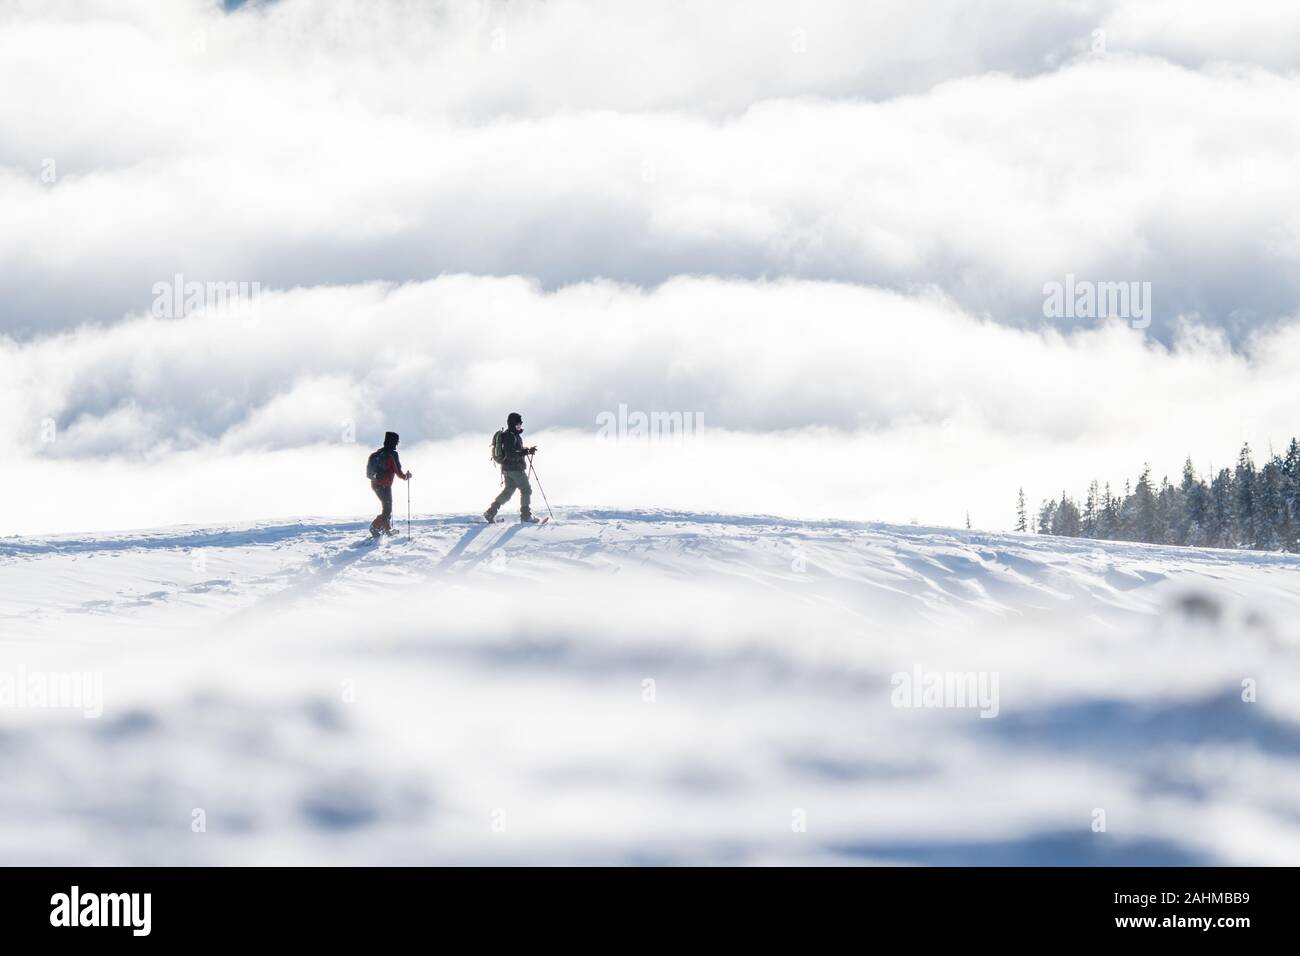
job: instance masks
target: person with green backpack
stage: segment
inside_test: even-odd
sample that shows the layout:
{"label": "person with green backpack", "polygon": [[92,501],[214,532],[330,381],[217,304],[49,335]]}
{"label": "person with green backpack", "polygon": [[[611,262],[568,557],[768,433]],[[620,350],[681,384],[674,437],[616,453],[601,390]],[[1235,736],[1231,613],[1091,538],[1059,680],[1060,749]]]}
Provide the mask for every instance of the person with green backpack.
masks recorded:
{"label": "person with green backpack", "polygon": [[497,512],[513,495],[517,488],[520,493],[521,506],[520,523],[536,524],[540,521],[531,514],[532,489],[527,474],[527,459],[537,451],[536,446],[528,447],[524,445],[522,436],[523,430],[522,416],[515,411],[508,414],[506,429],[497,430],[492,439],[492,460],[501,467],[504,487],[485,512],[483,517],[489,522],[495,522]]}

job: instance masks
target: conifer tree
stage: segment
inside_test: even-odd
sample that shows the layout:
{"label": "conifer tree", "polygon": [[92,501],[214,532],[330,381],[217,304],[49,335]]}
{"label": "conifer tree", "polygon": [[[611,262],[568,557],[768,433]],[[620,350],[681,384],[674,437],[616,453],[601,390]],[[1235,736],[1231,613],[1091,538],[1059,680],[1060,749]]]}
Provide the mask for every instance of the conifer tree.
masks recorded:
{"label": "conifer tree", "polygon": [[1063,491],[1061,497],[1052,516],[1052,533],[1059,536],[1078,537],[1081,531],[1081,521],[1079,509],[1073,500]]}
{"label": "conifer tree", "polygon": [[1205,544],[1204,535],[1209,495],[1204,482],[1197,477],[1190,456],[1184,465],[1180,489],[1180,499],[1174,539],[1176,543],[1199,546]]}
{"label": "conifer tree", "polygon": [[1228,469],[1223,467],[1215,477],[1210,488],[1209,518],[1206,530],[1206,542],[1209,546],[1222,548],[1235,546],[1234,540],[1236,519],[1232,490],[1232,477]]}
{"label": "conifer tree", "polygon": [[1241,449],[1233,479],[1233,491],[1236,520],[1233,537],[1233,546],[1249,547],[1256,539],[1258,535],[1255,500],[1256,488],[1256,474],[1249,443],[1244,443]]}
{"label": "conifer tree", "polygon": [[1126,478],[1123,495],[1118,502],[1117,540],[1130,541],[1137,540],[1137,529],[1136,502],[1133,495],[1130,483]]}
{"label": "conifer tree", "polygon": [[1180,507],[1179,492],[1169,481],[1168,476],[1163,476],[1156,503],[1156,540],[1161,543],[1170,544],[1175,543],[1175,525],[1179,519],[1178,512]]}
{"label": "conifer tree", "polygon": [[1282,459],[1282,476],[1286,484],[1293,486],[1300,481],[1300,440],[1292,438],[1285,454]]}
{"label": "conifer tree", "polygon": [[1150,473],[1150,466],[1146,464],[1133,493],[1133,540],[1149,543],[1158,542],[1158,523],[1155,492],[1153,488]]}
{"label": "conifer tree", "polygon": [[1100,537],[1105,540],[1117,540],[1119,532],[1119,506],[1111,491],[1110,482],[1105,482],[1102,503]]}
{"label": "conifer tree", "polygon": [[1082,516],[1082,527],[1081,534],[1086,537],[1094,538],[1098,536],[1099,525],[1100,521],[1099,508],[1100,507],[1098,482],[1094,479],[1090,482]]}
{"label": "conifer tree", "polygon": [[1218,548],[1246,548],[1300,552],[1300,439],[1292,438],[1284,455],[1271,454],[1265,465],[1256,469],[1249,444],[1243,444],[1234,468],[1208,469],[1206,478],[1199,477],[1190,457],[1185,460],[1179,484],[1172,484],[1166,475],[1156,487],[1147,464],[1133,486],[1126,479],[1122,495],[1113,494],[1109,481],[1102,485],[1095,479],[1089,482],[1082,507],[1064,490],[1058,500],[1044,500],[1034,520],[1028,515],[1023,487],[1017,496],[1016,529],[1046,534]]}
{"label": "conifer tree", "polygon": [[1277,550],[1281,547],[1286,506],[1283,499],[1282,462],[1274,456],[1258,473],[1254,495],[1255,515],[1254,536],[1249,546],[1259,550]]}
{"label": "conifer tree", "polygon": [[1056,508],[1056,503],[1049,499],[1045,499],[1040,506],[1037,523],[1037,533],[1042,534],[1053,534],[1053,524]]}
{"label": "conifer tree", "polygon": [[1300,550],[1300,441],[1293,437],[1282,460],[1282,496],[1285,507],[1283,518],[1285,528],[1282,545],[1285,550],[1292,552]]}

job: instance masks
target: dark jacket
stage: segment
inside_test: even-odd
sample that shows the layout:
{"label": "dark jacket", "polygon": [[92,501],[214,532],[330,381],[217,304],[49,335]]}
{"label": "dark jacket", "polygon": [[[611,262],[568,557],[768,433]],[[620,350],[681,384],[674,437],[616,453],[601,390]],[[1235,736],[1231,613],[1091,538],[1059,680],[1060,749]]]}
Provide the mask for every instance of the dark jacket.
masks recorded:
{"label": "dark jacket", "polygon": [[372,487],[391,487],[395,476],[404,475],[397,450],[386,446],[384,450],[388,453],[386,457],[386,464],[381,478],[372,480]]}
{"label": "dark jacket", "polygon": [[523,444],[522,434],[508,427],[504,432],[502,442],[504,457],[502,464],[502,471],[527,471],[527,447]]}

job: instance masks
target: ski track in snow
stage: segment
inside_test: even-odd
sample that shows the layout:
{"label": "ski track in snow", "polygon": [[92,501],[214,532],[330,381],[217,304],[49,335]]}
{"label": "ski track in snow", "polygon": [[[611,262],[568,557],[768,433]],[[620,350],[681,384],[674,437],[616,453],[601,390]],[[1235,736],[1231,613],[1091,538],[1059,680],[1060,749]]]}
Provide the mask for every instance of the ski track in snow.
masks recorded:
{"label": "ski track in snow", "polygon": [[[0,539],[0,675],[103,674],[103,716],[39,707],[0,707],[0,860],[9,863],[476,863],[1293,864],[1300,859],[1300,560],[1293,556],[1173,548],[910,526],[656,512],[572,511],[545,527],[489,525],[462,517],[419,518],[407,536],[367,544],[365,522],[306,520],[216,529],[178,528],[132,534]],[[916,669],[997,674],[997,716],[985,720],[973,709],[893,707],[891,676]],[[1252,681],[1259,699],[1242,701],[1242,681]]]}

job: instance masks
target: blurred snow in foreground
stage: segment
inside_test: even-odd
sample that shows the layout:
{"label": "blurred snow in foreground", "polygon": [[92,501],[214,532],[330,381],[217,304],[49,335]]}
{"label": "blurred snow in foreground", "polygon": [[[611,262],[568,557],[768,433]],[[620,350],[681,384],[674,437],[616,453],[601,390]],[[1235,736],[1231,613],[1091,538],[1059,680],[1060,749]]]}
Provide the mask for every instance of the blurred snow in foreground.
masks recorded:
{"label": "blurred snow in foreground", "polygon": [[[463,518],[418,519],[412,539],[362,546],[364,523],[311,523],[0,541],[0,848],[0,862],[45,864],[504,863],[1296,864],[1300,856],[1300,560],[1290,557],[893,526],[680,514],[570,511],[546,528],[472,524]],[[102,716],[17,700],[17,684],[87,674],[102,679]],[[895,707],[908,684],[934,676],[996,693],[995,707]]]}

